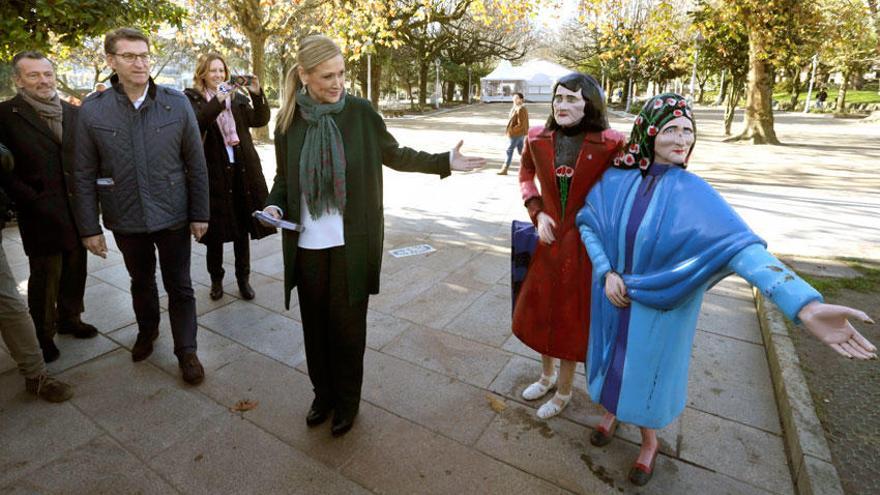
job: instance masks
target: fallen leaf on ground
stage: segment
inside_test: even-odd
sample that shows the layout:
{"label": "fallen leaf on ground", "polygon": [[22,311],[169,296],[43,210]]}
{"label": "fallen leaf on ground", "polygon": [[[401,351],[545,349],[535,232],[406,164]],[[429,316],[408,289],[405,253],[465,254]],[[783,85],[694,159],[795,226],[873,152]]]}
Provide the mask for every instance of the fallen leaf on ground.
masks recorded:
{"label": "fallen leaf on ground", "polygon": [[236,412],[244,412],[249,411],[254,409],[258,406],[259,402],[257,401],[243,400],[239,400],[229,411]]}
{"label": "fallen leaf on ground", "polygon": [[490,408],[497,413],[501,413],[507,408],[507,404],[501,399],[491,394],[487,394],[487,398],[489,403]]}

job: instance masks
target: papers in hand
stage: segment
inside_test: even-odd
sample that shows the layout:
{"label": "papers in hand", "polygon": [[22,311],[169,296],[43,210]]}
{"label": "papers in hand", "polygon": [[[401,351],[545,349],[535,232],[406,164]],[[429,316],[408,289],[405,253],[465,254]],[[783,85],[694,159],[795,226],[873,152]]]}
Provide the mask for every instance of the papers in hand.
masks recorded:
{"label": "papers in hand", "polygon": [[292,222],[286,220],[278,219],[262,211],[253,211],[253,216],[266,224],[279,228],[299,232],[303,232],[304,228],[302,225]]}

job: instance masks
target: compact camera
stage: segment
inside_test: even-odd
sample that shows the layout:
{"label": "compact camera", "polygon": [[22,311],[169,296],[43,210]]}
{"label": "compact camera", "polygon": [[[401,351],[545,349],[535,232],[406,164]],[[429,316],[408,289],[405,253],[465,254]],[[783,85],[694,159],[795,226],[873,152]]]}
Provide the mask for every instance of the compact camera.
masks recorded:
{"label": "compact camera", "polygon": [[251,85],[255,78],[255,75],[232,75],[227,83],[231,86],[236,86],[243,87]]}

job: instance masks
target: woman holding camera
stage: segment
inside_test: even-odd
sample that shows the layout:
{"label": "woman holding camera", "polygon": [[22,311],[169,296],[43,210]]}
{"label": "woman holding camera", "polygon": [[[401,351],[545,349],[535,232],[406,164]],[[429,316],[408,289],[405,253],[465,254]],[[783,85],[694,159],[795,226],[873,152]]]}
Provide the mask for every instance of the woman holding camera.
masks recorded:
{"label": "woman holding camera", "polygon": [[[210,296],[213,301],[223,296],[223,242],[233,242],[234,248],[236,277],[241,297],[249,301],[256,296],[249,282],[249,238],[259,239],[274,232],[274,228],[264,226],[251,217],[251,212],[262,208],[268,192],[259,157],[254,147],[249,128],[266,126],[270,118],[270,110],[257,78],[253,76],[234,76],[231,81],[227,65],[219,54],[209,53],[199,57],[194,77],[194,87],[184,90],[194,108],[202,136],[210,183],[210,221],[208,231],[199,241],[207,245],[207,268],[212,280]],[[239,90],[244,87],[250,95],[250,101]]]}

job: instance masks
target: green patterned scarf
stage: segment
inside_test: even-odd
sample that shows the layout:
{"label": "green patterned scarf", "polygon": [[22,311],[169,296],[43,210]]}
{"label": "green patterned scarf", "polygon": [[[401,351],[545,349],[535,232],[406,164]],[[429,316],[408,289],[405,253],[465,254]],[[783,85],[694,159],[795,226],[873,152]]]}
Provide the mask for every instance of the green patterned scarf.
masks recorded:
{"label": "green patterned scarf", "polygon": [[334,210],[344,214],[346,199],[346,187],[345,178],[346,162],[342,136],[332,116],[341,112],[345,104],[345,97],[344,93],[338,102],[330,104],[319,104],[307,93],[297,93],[296,99],[300,113],[308,125],[300,157],[299,170],[300,186],[312,218],[316,220],[326,212]]}

